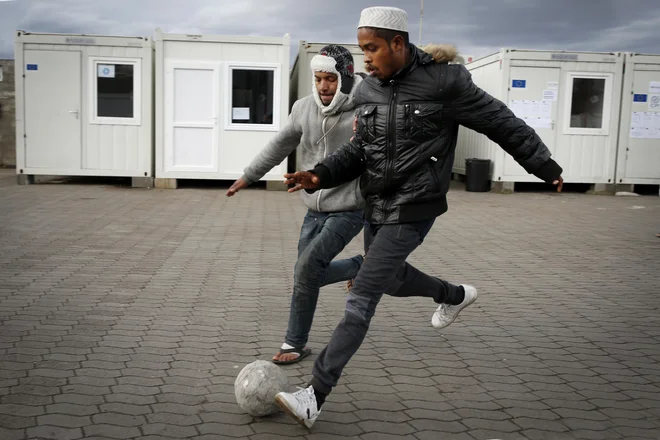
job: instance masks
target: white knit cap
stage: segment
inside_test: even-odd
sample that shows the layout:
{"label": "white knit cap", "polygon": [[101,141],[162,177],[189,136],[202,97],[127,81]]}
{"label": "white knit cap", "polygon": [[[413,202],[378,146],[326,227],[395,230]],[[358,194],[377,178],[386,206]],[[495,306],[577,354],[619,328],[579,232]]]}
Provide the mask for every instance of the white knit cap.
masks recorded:
{"label": "white knit cap", "polygon": [[395,7],[371,7],[363,10],[359,21],[358,28],[367,27],[387,29],[405,32],[408,32],[408,17],[406,11]]}

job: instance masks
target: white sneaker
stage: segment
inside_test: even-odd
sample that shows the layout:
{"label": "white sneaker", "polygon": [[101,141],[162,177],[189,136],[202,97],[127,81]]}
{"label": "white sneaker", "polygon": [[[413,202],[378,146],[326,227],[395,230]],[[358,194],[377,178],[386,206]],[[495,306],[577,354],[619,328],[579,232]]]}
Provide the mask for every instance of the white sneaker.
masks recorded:
{"label": "white sneaker", "polygon": [[476,288],[470,285],[460,285],[464,288],[465,296],[463,303],[457,305],[441,304],[435,312],[432,318],[432,325],[437,328],[443,328],[448,326],[455,320],[460,311],[474,302],[477,298],[477,292]]}
{"label": "white sneaker", "polygon": [[311,428],[320,413],[320,409],[318,409],[317,401],[315,396],[313,387],[310,385],[308,388],[302,389],[294,393],[279,392],[275,397],[275,400],[282,410],[288,414],[298,422],[309,429]]}

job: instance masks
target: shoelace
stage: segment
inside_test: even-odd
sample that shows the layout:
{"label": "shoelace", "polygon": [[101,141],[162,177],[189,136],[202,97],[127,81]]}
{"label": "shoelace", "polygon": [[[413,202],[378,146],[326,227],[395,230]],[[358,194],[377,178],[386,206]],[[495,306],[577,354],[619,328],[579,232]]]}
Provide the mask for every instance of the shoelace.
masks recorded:
{"label": "shoelace", "polygon": [[296,392],[295,391],[294,395],[298,401],[304,404],[309,405],[313,403],[314,403],[315,398],[314,394],[309,392],[307,388],[300,387],[296,387],[300,390]]}

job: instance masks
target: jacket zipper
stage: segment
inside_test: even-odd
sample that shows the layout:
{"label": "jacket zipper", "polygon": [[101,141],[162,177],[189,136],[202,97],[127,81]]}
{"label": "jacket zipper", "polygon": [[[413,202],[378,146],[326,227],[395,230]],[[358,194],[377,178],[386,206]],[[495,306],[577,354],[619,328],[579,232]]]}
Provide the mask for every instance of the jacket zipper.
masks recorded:
{"label": "jacket zipper", "polygon": [[[429,169],[430,173],[435,185],[436,188],[436,192],[440,190],[440,184],[433,164],[432,163],[429,167]],[[438,162],[438,158],[437,158],[433,156],[429,159],[434,162]],[[442,159],[442,163],[444,163],[444,156]]]}
{"label": "jacket zipper", "polygon": [[406,104],[405,106],[404,123],[404,133],[407,137],[410,123],[409,125],[410,108],[410,104]]}
{"label": "jacket zipper", "polygon": [[[329,116],[324,116],[324,118],[322,122],[322,131],[324,148],[323,155],[323,159],[325,159],[327,155],[327,143],[326,128],[326,124],[328,117]],[[323,191],[321,188],[318,193],[317,200],[317,212],[321,212],[320,205],[320,203],[321,195]]]}
{"label": "jacket zipper", "polygon": [[[394,158],[396,151],[396,116],[397,94],[397,89],[398,85],[392,79],[391,81],[392,91],[390,97],[387,130],[386,166],[385,187],[389,187],[390,181],[392,177],[394,164]],[[392,197],[388,196],[383,207],[383,214],[387,217],[387,212],[392,201]]]}

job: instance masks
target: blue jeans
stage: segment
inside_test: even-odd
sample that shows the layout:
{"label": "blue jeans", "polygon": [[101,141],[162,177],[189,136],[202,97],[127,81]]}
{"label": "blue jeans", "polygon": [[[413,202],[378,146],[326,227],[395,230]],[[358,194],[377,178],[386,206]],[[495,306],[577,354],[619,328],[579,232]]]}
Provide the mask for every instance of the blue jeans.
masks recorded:
{"label": "blue jeans", "polygon": [[363,258],[359,255],[352,258],[332,261],[363,228],[363,211],[324,213],[307,211],[301,230],[298,248],[298,259],[295,266],[293,295],[292,296],[289,322],[285,342],[295,347],[304,347],[308,340],[320,290],[322,286],[355,278],[362,264]]}

